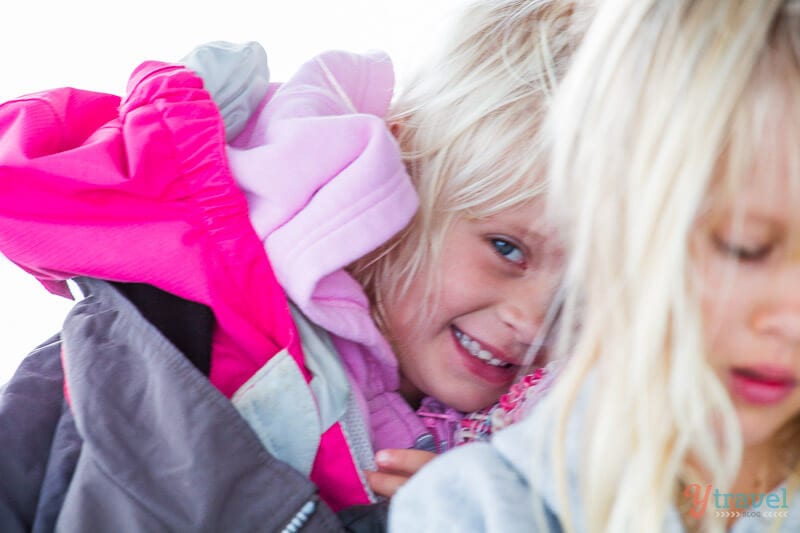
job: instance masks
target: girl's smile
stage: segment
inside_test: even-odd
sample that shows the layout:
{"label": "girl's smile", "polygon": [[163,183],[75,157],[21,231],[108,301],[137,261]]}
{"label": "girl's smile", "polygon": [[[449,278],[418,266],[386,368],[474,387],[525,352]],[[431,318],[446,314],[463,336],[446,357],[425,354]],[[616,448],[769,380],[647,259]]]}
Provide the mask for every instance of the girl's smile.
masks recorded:
{"label": "girl's smile", "polygon": [[457,352],[465,359],[461,363],[476,376],[489,382],[509,386],[520,370],[520,365],[508,362],[508,358],[490,346],[468,335],[453,327],[454,337]]}

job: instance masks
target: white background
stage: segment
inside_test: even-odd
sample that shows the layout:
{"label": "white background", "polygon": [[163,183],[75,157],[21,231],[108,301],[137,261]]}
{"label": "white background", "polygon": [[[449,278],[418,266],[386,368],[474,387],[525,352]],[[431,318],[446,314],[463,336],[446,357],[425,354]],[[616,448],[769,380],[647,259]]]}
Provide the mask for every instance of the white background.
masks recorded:
{"label": "white background", "polygon": [[[5,0],[0,25],[0,102],[26,93],[63,86],[68,86],[122,95],[129,73],[143,60],[177,61],[197,44],[218,39],[236,42],[255,40],[265,45],[273,81],[285,80],[300,64],[325,49],[335,48],[361,52],[378,48],[391,54],[400,85],[438,43],[454,14],[467,0],[270,0],[264,1],[220,0],[216,2],[173,0],[122,2],[111,0]],[[8,380],[21,359],[31,349],[58,331],[71,302],[48,293],[35,279],[0,255],[0,385]]]}

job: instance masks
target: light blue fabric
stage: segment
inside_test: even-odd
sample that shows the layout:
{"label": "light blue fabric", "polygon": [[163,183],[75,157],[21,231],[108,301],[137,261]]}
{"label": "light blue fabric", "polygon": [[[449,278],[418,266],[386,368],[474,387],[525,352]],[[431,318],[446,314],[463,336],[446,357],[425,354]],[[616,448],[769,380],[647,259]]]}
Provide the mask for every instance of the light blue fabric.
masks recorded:
{"label": "light blue fabric", "polygon": [[[556,533],[564,531],[561,519],[567,511],[577,531],[587,531],[577,488],[582,423],[587,414],[589,396],[585,390],[578,398],[576,409],[567,426],[568,510],[558,509],[552,463],[548,457],[540,457],[536,470],[544,474],[532,484],[530,477],[535,458],[530,445],[537,433],[544,431],[553,433],[547,417],[547,397],[526,419],[497,433],[490,442],[468,444],[438,457],[426,466],[397,492],[391,503],[389,518],[389,533],[422,532],[489,532],[506,533],[546,531]],[[769,533],[773,518],[765,511],[759,516],[739,517],[729,533]],[[789,495],[789,510],[781,525],[780,533],[800,532],[800,494]],[[652,532],[683,533],[684,529],[675,509],[671,509],[662,527],[654,526]],[[543,511],[544,527],[539,527],[535,514],[537,506]],[[708,512],[715,512],[710,503]]]}
{"label": "light blue fabric", "polygon": [[293,304],[289,305],[299,332],[306,364],[313,377],[309,385],[288,351],[284,350],[275,355],[234,394],[232,402],[242,416],[254,430],[265,447],[271,454],[307,476],[311,472],[323,433],[339,421],[355,454],[354,459],[361,468],[374,469],[373,453],[364,415],[352,397],[350,382],[327,332],[311,323]]}
{"label": "light blue fabric", "polygon": [[322,429],[316,402],[298,366],[286,349],[275,355],[238,390],[231,399],[236,408],[258,436],[265,448],[275,457],[285,462],[306,476],[311,472],[322,434]]}
{"label": "light blue fabric", "polygon": [[[498,433],[490,443],[478,442],[462,446],[437,457],[404,485],[392,499],[389,518],[389,532],[496,532],[511,533],[535,531],[536,522],[533,509],[534,495],[530,486],[527,472],[531,470],[533,458],[527,446],[536,427],[532,418],[528,418]],[[545,520],[551,531],[562,532],[552,509],[545,508]]]}
{"label": "light blue fabric", "polygon": [[192,70],[203,79],[204,87],[210,94],[219,109],[225,126],[226,138],[229,142],[240,134],[267,94],[269,82],[269,71],[266,52],[258,42],[234,43],[223,41],[213,41],[196,47],[179,62]]}
{"label": "light blue fabric", "polygon": [[313,377],[309,385],[313,394],[319,413],[321,428],[323,432],[327,430],[345,415],[351,393],[350,386],[346,373],[328,333],[308,320],[296,306],[290,302],[290,311],[300,334],[303,352],[306,356],[306,364]]}
{"label": "light blue fabric", "polygon": [[[557,518],[553,483],[537,484],[537,489],[545,492],[534,492],[529,482],[529,475],[535,460],[529,445],[536,433],[546,425],[543,419],[545,398],[530,416],[516,424],[495,434],[490,442],[476,442],[457,448],[438,457],[427,465],[397,492],[390,503],[389,532],[425,531],[496,532],[510,533],[536,531],[537,520],[534,515],[534,502],[537,497],[542,504],[544,522],[549,531],[558,532],[562,531]],[[568,429],[568,433],[574,433],[574,423]],[[578,452],[576,447],[567,454]],[[548,458],[540,458],[547,465]]]}

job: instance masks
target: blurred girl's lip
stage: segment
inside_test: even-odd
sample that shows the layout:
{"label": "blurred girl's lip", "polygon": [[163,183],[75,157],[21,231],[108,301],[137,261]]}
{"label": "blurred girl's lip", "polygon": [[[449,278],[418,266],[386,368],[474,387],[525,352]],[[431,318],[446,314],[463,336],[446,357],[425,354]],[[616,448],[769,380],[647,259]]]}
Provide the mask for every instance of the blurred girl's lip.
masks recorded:
{"label": "blurred girl's lip", "polygon": [[733,395],[749,403],[759,405],[770,405],[779,403],[789,396],[795,389],[797,385],[797,380],[792,371],[784,368],[764,366],[757,367],[735,368],[731,370],[731,391]]}

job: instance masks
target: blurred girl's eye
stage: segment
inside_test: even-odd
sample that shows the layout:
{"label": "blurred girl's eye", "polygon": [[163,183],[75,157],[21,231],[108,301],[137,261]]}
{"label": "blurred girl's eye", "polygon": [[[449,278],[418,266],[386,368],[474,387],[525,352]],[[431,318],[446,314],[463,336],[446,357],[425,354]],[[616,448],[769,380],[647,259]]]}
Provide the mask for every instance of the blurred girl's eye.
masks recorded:
{"label": "blurred girl's eye", "polygon": [[712,239],[715,246],[719,252],[737,261],[747,263],[753,263],[761,261],[769,257],[772,252],[774,246],[771,241],[765,244],[747,245],[734,243],[721,237],[714,235]]}
{"label": "blurred girl's eye", "polygon": [[496,252],[505,259],[517,265],[524,265],[525,261],[525,257],[523,251],[515,244],[509,240],[501,238],[492,238],[490,241]]}

